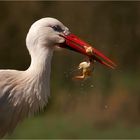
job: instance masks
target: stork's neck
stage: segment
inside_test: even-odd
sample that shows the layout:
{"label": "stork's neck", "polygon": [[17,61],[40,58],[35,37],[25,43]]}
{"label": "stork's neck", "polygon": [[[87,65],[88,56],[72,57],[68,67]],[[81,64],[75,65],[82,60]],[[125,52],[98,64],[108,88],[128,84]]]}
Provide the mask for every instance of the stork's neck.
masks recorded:
{"label": "stork's neck", "polygon": [[[51,65],[51,61],[53,53],[53,47],[51,48],[48,47],[48,48],[40,46],[39,45],[38,50],[34,48],[34,51],[30,52],[31,58],[31,64],[29,68],[26,71],[25,81],[29,82],[27,83],[26,84],[30,87],[26,88],[31,90],[27,91],[32,93],[29,94],[31,94],[35,104],[38,104],[38,107],[43,108],[43,106],[47,103],[48,99],[48,97],[50,94],[50,79]],[[34,98],[39,100],[35,101],[34,99]]]}
{"label": "stork's neck", "polygon": [[31,53],[31,63],[29,69],[28,67],[28,71],[33,72],[36,76],[36,74],[41,76],[42,73],[43,75],[46,74],[48,75],[50,73],[51,65],[51,61],[53,53],[53,49],[48,47],[49,48],[45,47],[41,47],[43,46],[37,48],[40,48],[35,50],[33,50],[35,51]]}
{"label": "stork's neck", "polygon": [[51,65],[51,61],[53,53],[53,47],[48,47],[38,46],[40,47],[35,47],[39,49],[34,49],[34,51],[29,53],[31,54],[31,64],[29,68],[28,68],[26,72],[28,77],[29,78],[31,82],[30,81],[30,86],[35,87],[33,88],[37,89],[37,94],[43,98],[50,95],[50,81]]}

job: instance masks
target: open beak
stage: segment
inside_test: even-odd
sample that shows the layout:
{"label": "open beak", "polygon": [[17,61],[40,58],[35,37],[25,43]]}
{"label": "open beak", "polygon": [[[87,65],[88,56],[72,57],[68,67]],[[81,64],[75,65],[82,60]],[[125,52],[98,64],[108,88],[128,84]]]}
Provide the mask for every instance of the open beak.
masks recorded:
{"label": "open beak", "polygon": [[96,49],[91,46],[87,43],[82,40],[75,35],[70,33],[71,34],[65,35],[61,35],[63,34],[59,35],[65,38],[65,43],[62,44],[61,47],[70,49],[71,50],[75,51],[87,56],[92,59],[110,68],[115,69],[117,65],[111,60],[106,56]]}

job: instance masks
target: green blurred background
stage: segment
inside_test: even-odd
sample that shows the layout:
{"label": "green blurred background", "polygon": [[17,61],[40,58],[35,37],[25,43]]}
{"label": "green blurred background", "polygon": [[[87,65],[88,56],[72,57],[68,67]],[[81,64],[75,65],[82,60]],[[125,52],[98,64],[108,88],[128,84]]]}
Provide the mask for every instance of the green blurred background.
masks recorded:
{"label": "green blurred background", "polygon": [[25,45],[25,40],[28,30],[33,22],[43,17],[54,17],[60,20],[69,28],[71,32],[79,36],[103,52],[118,64],[118,68],[115,70],[110,70],[99,64],[96,64],[95,70],[93,76],[86,80],[77,82],[72,80],[72,78],[77,72],[77,66],[85,58],[79,54],[65,50],[58,51],[56,50],[52,61],[51,84],[51,97],[48,105],[43,113],[38,114],[34,117],[27,119],[17,127],[12,135],[6,138],[140,138],[140,58],[140,2],[104,2],[86,1],[68,2],[64,1],[24,2],[8,2],[0,1],[0,7],[0,68],[24,70],[27,69],[30,63],[30,57]]}

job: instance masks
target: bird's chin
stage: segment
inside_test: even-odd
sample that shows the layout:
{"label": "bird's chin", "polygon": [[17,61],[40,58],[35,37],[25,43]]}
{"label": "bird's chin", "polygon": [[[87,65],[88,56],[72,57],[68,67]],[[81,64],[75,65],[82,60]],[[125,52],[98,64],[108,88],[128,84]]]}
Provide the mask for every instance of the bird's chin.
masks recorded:
{"label": "bird's chin", "polygon": [[95,60],[100,63],[110,68],[115,69],[117,65],[115,63],[102,53],[96,49],[92,47],[92,46],[85,42],[75,35],[70,33],[71,34],[66,35],[62,35],[62,34],[59,36],[64,37],[62,38],[66,40],[64,42],[59,44],[59,47],[63,48],[67,48],[67,49],[75,51],[89,57],[91,59]]}
{"label": "bird's chin", "polygon": [[59,37],[56,39],[57,45],[58,43],[60,47],[60,43],[61,44],[65,42],[65,38],[61,36],[57,36]]}

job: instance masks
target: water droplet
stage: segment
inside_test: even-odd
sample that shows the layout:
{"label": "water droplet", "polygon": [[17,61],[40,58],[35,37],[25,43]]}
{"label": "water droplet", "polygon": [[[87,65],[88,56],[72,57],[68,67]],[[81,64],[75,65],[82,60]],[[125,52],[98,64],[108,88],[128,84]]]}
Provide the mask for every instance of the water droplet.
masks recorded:
{"label": "water droplet", "polygon": [[105,105],[105,109],[108,109],[108,105]]}
{"label": "water droplet", "polygon": [[91,85],[89,86],[92,88],[95,86]]}
{"label": "water droplet", "polygon": [[80,86],[84,86],[83,82],[82,84],[81,82]]}

